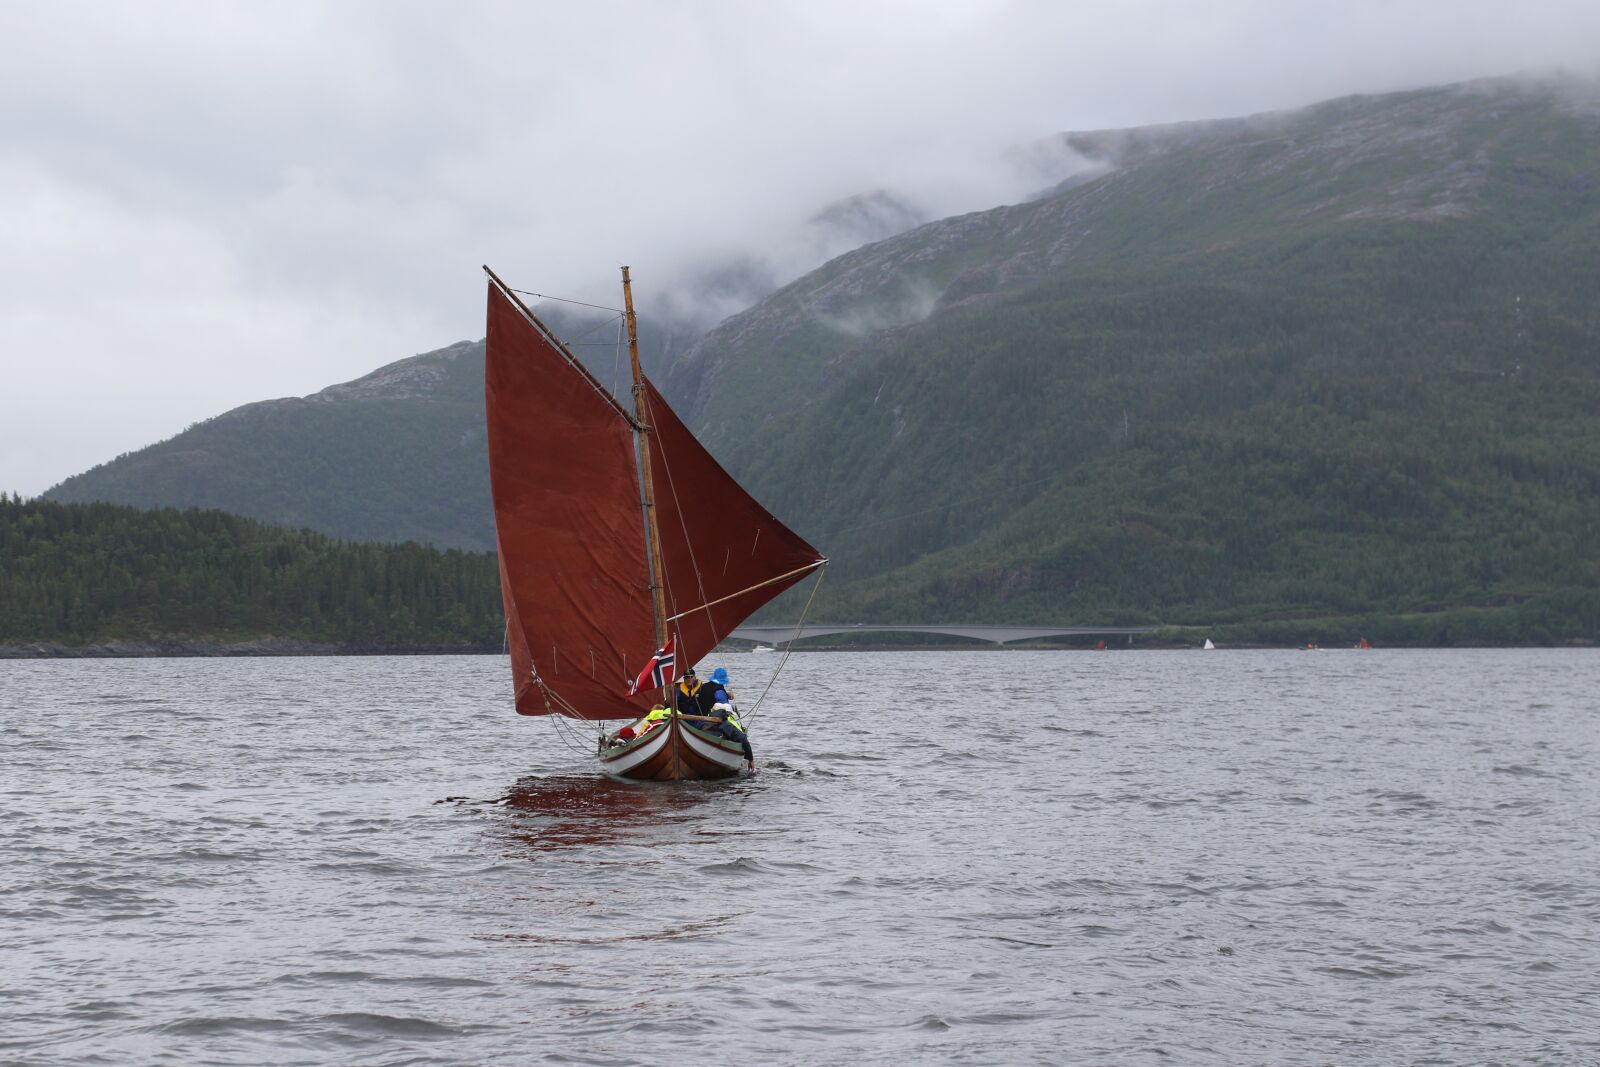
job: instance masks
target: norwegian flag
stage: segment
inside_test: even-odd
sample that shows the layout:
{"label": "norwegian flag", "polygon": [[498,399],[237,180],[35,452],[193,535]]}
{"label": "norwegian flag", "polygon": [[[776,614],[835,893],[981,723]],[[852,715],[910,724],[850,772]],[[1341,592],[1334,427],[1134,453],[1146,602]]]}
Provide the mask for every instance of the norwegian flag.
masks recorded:
{"label": "norwegian flag", "polygon": [[661,688],[672,683],[675,679],[673,646],[675,638],[669,638],[668,642],[656,652],[638,676],[629,691],[630,697],[647,688]]}

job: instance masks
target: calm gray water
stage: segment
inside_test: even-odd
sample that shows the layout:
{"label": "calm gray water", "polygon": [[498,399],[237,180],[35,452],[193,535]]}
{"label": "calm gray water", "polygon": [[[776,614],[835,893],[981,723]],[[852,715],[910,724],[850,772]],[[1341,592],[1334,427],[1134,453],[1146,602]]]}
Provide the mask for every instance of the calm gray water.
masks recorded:
{"label": "calm gray water", "polygon": [[[1596,771],[1600,653],[1585,651],[847,653],[796,655],[753,724],[760,776],[716,785],[641,786],[606,782],[551,722],[512,715],[507,668],[496,657],[0,662],[0,1064],[396,1064],[567,1063],[1600,1064],[1600,791]],[[721,656],[748,701],[777,656]]]}

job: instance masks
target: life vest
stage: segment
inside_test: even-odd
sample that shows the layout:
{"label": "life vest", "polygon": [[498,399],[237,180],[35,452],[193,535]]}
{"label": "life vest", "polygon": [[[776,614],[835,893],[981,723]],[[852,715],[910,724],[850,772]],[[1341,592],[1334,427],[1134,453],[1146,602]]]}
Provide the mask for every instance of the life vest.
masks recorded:
{"label": "life vest", "polygon": [[646,733],[658,726],[672,714],[671,709],[659,706],[655,706],[643,719],[640,734]]}
{"label": "life vest", "polygon": [[737,718],[734,708],[728,704],[719,704],[714,707],[713,712],[717,708],[726,709],[726,714],[725,721],[741,731],[742,733],[744,728]]}
{"label": "life vest", "polygon": [[698,697],[704,685],[697,680],[693,688],[689,687],[687,683],[680,681],[676,687],[676,693],[674,702],[680,712],[687,714],[700,714],[700,709]]}

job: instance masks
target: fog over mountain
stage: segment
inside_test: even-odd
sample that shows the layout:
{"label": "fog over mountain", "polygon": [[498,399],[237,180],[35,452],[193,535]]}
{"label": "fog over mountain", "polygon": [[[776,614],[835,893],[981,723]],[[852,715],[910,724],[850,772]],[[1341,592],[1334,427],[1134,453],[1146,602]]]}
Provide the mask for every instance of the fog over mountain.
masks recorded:
{"label": "fog over mountain", "polygon": [[836,251],[808,219],[854,196],[870,221],[942,217],[1026,199],[1072,162],[1048,141],[1055,130],[1127,127],[1291,107],[1351,92],[1376,92],[1557,65],[1590,71],[1600,59],[1600,10],[1588,2],[1328,5],[1240,0],[1053,5],[997,0],[769,5],[513,4],[496,0],[243,6],[172,1],[126,6],[81,2],[10,6],[0,47],[0,361],[7,417],[0,421],[0,488],[28,493],[220,411],[265,397],[308,394],[386,363],[481,334],[483,262],[519,286],[612,304],[618,265],[632,264],[644,306],[700,323],[733,309],[753,291],[792,279]]}

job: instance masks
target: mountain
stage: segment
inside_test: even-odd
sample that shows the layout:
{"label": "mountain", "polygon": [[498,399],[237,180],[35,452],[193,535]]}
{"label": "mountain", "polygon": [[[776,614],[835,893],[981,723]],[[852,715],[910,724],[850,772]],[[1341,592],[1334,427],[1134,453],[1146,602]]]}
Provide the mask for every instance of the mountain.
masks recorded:
{"label": "mountain", "polygon": [[[98,501],[146,507],[214,508],[284,526],[303,527],[355,541],[412,542],[485,551],[495,547],[483,422],[483,346],[481,341],[460,343],[391,364],[361,378],[303,398],[284,398],[247,405],[195,425],[168,440],[116,458],[52,487],[43,497],[60,502]],[[780,279],[863,243],[879,239],[927,221],[919,208],[892,193],[880,191],[830,204],[786,237],[784,254],[727,256],[640,294],[640,359],[650,375],[660,375],[727,312],[744,308],[778,286]],[[528,295],[538,312],[607,385],[625,381],[629,366],[616,314],[568,302]]]}
{"label": "mountain", "polygon": [[1218,623],[1523,605],[1501,636],[1600,632],[1600,582],[1591,547],[1600,528],[1600,317],[1600,97],[1593,83],[1497,81],[1332,102],[1296,112],[1066,138],[1095,167],[1038,200],[938,221],[842,256],[720,325],[668,373],[673,395],[702,399],[686,412],[737,477],[836,560],[813,611],[820,616],[869,619]]}
{"label": "mountain", "polygon": [[214,508],[287,527],[303,527],[354,541],[406,541],[481,550],[494,548],[483,413],[483,343],[464,342],[388,365],[364,377],[303,398],[278,399],[248,405],[192,426],[174,437],[69,478],[44,496],[60,502],[98,501],[130,505]]}
{"label": "mountain", "polygon": [[[1600,635],[1600,580],[1590,548],[1600,532],[1600,316],[1592,297],[1600,288],[1600,94],[1591,82],[1503,80],[1333,101],[1294,112],[1131,130],[1063,134],[1053,150],[1074,173],[1028,201],[925,223],[865,204],[894,233],[825,262],[709,330],[693,317],[647,358],[669,397],[738,478],[835,561],[812,614],[832,618],[1274,626],[1308,639],[1312,620],[1408,619],[1394,640],[1547,640]],[[489,544],[481,454],[481,350],[467,343],[385,368],[366,389],[244,408],[57,487],[51,497],[183,504],[204,485],[205,504],[354,537],[409,538],[480,548]],[[747,263],[717,282],[738,301],[779,278]],[[614,346],[585,357],[609,381]]]}

